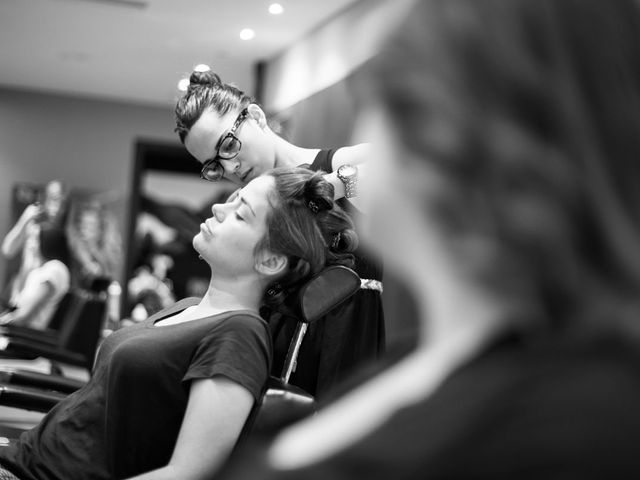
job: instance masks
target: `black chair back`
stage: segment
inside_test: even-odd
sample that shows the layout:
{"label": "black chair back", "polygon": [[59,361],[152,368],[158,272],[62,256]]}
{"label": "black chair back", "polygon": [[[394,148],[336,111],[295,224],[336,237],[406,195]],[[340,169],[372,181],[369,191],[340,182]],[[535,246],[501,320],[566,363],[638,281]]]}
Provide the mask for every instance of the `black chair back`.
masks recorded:
{"label": "black chair back", "polygon": [[87,360],[87,367],[91,369],[106,313],[106,297],[105,293],[99,294],[83,290],[75,290],[76,301],[74,307],[68,312],[68,316],[60,333],[59,343],[59,347],[69,351],[82,354]]}
{"label": "black chair back", "polygon": [[255,406],[244,427],[239,443],[249,436],[270,436],[285,427],[315,412],[316,406],[314,397],[302,389],[288,383],[290,375],[296,365],[298,352],[306,332],[307,326],[320,318],[356,293],[360,287],[360,278],[353,270],[342,266],[331,266],[321,272],[306,283],[298,292],[298,309],[299,317],[296,331],[290,343],[289,350],[280,378],[270,377],[260,403]]}

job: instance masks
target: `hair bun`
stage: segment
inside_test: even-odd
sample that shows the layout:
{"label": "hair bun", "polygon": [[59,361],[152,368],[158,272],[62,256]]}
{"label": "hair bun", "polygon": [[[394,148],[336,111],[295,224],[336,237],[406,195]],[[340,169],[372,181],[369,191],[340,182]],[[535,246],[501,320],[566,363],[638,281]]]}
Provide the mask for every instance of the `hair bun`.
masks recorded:
{"label": "hair bun", "polygon": [[221,85],[222,83],[221,79],[216,73],[211,70],[203,71],[198,71],[196,70],[191,73],[189,80],[191,86],[212,86]]}

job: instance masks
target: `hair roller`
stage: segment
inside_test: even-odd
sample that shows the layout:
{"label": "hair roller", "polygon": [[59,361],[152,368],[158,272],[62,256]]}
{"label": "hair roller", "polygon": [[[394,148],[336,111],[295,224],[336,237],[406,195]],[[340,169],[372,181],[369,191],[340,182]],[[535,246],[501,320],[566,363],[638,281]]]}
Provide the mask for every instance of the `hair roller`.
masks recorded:
{"label": "hair roller", "polygon": [[322,176],[311,176],[305,183],[303,191],[304,198],[307,205],[312,211],[314,214],[323,211],[333,209],[333,199],[329,192],[323,191],[322,185],[329,182],[324,182]]}
{"label": "hair roller", "polygon": [[353,252],[357,249],[359,242],[358,236],[355,231],[351,227],[341,231],[336,234],[333,241],[335,243],[335,247],[331,244],[331,250],[337,252]]}

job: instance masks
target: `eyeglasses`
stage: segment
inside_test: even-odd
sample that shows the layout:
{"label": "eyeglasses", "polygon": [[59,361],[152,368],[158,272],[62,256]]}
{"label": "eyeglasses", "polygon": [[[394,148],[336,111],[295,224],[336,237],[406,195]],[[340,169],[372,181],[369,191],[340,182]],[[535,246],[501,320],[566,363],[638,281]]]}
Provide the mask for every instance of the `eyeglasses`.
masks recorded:
{"label": "eyeglasses", "polygon": [[249,114],[248,109],[244,108],[240,113],[236,119],[231,129],[225,135],[221,137],[217,144],[217,152],[215,157],[205,162],[201,172],[201,177],[206,180],[213,182],[221,180],[224,175],[224,169],[219,160],[229,160],[235,158],[239,153],[241,149],[242,143],[236,135],[237,130]]}

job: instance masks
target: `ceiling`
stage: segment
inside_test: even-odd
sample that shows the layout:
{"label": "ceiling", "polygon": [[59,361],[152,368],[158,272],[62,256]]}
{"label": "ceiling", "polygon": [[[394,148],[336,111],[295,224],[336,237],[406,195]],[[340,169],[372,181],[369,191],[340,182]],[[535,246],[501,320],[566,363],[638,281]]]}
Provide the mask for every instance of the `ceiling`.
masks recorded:
{"label": "ceiling", "polygon": [[[208,63],[226,81],[235,83],[250,91],[254,90],[254,62],[270,58],[357,0],[278,0],[285,12],[278,16],[268,13],[270,0],[1,0],[0,5],[0,86],[103,98],[130,102],[161,105],[172,104],[178,95],[177,82],[198,63]],[[254,40],[244,41],[239,38],[240,29],[251,27],[256,33]]]}

